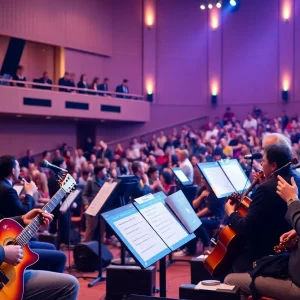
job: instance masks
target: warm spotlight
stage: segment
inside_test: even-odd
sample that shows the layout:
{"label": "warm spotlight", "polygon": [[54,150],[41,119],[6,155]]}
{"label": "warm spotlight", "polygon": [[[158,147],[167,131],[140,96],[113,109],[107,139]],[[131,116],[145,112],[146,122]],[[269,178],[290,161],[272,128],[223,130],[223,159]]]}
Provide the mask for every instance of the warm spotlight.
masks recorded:
{"label": "warm spotlight", "polygon": [[238,3],[234,0],[230,0],[230,5],[232,6],[236,6],[237,4]]}
{"label": "warm spotlight", "polygon": [[213,8],[213,6],[210,2],[210,4],[208,4],[208,8],[211,9]]}
{"label": "warm spotlight", "polygon": [[216,6],[217,8],[221,8],[221,6],[222,6],[220,2],[217,2]]}
{"label": "warm spotlight", "polygon": [[206,8],[204,4],[202,4],[201,6],[200,4],[200,9],[202,10],[206,10],[204,9]]}

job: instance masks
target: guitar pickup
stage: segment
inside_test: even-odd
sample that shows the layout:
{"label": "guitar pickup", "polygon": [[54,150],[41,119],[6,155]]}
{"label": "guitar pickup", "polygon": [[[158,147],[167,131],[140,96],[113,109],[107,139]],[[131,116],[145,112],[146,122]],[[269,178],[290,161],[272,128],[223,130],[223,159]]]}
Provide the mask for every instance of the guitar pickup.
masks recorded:
{"label": "guitar pickup", "polygon": [[[9,281],[9,280],[3,271],[0,269],[0,283],[2,283],[6,285]],[[1,286],[0,288],[1,290]]]}

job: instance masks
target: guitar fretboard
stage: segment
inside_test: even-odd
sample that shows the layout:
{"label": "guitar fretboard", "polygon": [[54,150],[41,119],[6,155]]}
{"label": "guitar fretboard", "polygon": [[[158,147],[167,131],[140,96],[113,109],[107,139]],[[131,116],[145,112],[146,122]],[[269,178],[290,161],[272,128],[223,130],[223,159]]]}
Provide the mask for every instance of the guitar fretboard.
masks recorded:
{"label": "guitar fretboard", "polygon": [[[23,247],[25,246],[36,233],[40,227],[43,223],[42,217],[41,215],[37,215],[29,225],[27,225],[17,237],[16,240],[17,244]],[[51,213],[63,198],[66,194],[66,192],[61,188],[51,199],[42,209],[44,212]]]}

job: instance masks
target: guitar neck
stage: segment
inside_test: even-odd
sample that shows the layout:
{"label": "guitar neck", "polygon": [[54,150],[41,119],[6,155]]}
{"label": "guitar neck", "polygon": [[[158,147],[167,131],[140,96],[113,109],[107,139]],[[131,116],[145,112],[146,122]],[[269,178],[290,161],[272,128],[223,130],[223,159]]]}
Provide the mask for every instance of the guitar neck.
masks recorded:
{"label": "guitar neck", "polygon": [[[41,215],[37,215],[29,225],[27,225],[17,237],[16,240],[18,245],[24,247],[37,232],[42,224],[43,224],[43,220]],[[66,194],[66,192],[61,188],[51,199],[42,209],[44,212],[51,213],[60,202]]]}

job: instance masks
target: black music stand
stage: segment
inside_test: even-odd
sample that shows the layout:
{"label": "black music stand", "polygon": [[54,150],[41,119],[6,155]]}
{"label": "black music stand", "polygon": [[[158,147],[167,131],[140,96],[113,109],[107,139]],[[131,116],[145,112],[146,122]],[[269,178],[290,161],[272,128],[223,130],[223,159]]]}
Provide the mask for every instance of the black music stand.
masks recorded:
{"label": "black music stand", "polygon": [[[110,206],[114,198],[114,191],[118,189],[115,188],[118,186],[119,182],[118,180],[107,180],[104,184],[100,189],[97,195],[90,205],[86,212],[85,213],[89,215],[94,217],[98,217],[98,226],[99,234],[98,245],[99,267],[99,272],[97,277],[95,278],[91,278],[93,279],[88,285],[88,287],[93,287],[96,283],[101,282],[106,280],[105,276],[103,276],[102,259],[102,249],[101,244],[102,246],[101,236],[102,232],[101,225],[101,220],[99,214],[107,210],[107,207]],[[108,187],[108,192],[105,192],[106,199],[104,199],[100,198],[101,194],[101,189],[103,193],[104,191],[103,187]],[[111,186],[109,188],[109,185],[113,185]]]}
{"label": "black music stand", "polygon": [[67,267],[66,268],[67,271],[73,275],[71,261],[71,229],[72,231],[71,224],[71,213],[70,209],[72,204],[76,199],[82,192],[82,190],[80,189],[76,189],[74,192],[74,193],[68,195],[65,200],[62,204],[59,210],[60,214],[65,214],[67,211],[68,213],[69,233],[68,238],[68,254],[69,266]]}

